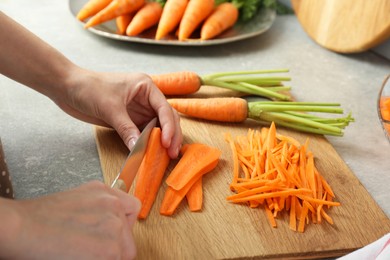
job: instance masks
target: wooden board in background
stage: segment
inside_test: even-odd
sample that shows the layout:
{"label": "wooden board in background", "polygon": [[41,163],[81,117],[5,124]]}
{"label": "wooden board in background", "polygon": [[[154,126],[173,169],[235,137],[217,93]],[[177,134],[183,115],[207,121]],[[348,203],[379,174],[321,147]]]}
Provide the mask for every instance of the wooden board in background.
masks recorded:
{"label": "wooden board in background", "polygon": [[343,53],[353,53],[362,52],[374,47],[390,38],[390,1],[386,0],[314,0],[291,0],[292,5],[297,17],[303,28],[313,40],[322,46],[333,51]]}
{"label": "wooden board in background", "polygon": [[[314,153],[317,167],[333,188],[337,199],[343,206],[331,208],[328,212],[335,222],[333,226],[327,223],[307,225],[304,233],[293,232],[288,227],[288,215],[283,215],[277,219],[278,228],[272,228],[267,219],[264,210],[260,208],[254,209],[242,205],[232,204],[226,201],[226,197],[232,194],[229,188],[233,166],[229,145],[223,140],[223,133],[228,131],[235,135],[246,134],[248,128],[257,128],[262,127],[255,122],[249,121],[244,124],[233,124],[213,123],[183,117],[181,123],[186,143],[200,142],[222,149],[221,161],[214,171],[204,176],[204,207],[202,212],[192,213],[183,202],[173,217],[159,216],[159,207],[163,197],[166,185],[162,186],[149,216],[146,220],[137,222],[134,231],[138,252],[138,259],[282,259],[310,259],[340,256],[371,243],[390,231],[390,220],[385,214],[350,170],[331,145],[324,137],[299,133],[277,127],[278,132],[293,136],[302,143],[309,137],[310,139],[309,149]],[[104,128],[95,128],[96,140],[105,182],[110,185],[127,157],[128,151],[117,134],[112,130]],[[172,170],[176,161],[172,161],[168,171]]]}

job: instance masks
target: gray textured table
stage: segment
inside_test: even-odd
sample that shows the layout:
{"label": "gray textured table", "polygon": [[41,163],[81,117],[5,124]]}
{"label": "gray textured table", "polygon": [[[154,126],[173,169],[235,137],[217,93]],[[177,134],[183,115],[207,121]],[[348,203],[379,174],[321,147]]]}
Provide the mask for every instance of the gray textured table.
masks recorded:
{"label": "gray textured table", "polygon": [[[270,30],[264,34],[244,41],[219,46],[197,47],[174,47],[138,44],[104,39],[85,31],[70,13],[67,1],[42,0],[38,1],[20,0],[0,1],[0,9],[56,48],[74,62],[86,68],[101,71],[137,71],[149,73],[159,73],[183,70],[190,70],[203,74],[222,71],[257,69],[289,68],[292,79],[293,95],[301,101],[325,101],[340,102],[347,111],[352,111],[356,121],[347,128],[344,137],[329,137],[328,139],[358,178],[386,213],[390,217],[390,145],[385,138],[377,116],[376,104],[378,91],[385,76],[390,73],[390,61],[370,51],[365,53],[352,55],[340,55],[324,49],[314,43],[304,32],[294,16],[279,16]],[[47,98],[5,77],[0,75],[0,132],[9,169],[12,175],[16,199],[30,198],[67,189],[93,179],[102,179],[102,175],[95,143],[92,126],[74,119],[66,114]]]}

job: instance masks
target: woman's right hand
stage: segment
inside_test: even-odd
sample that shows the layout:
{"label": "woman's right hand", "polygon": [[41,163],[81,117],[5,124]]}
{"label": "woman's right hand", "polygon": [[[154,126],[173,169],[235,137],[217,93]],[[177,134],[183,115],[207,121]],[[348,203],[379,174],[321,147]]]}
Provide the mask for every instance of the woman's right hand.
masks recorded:
{"label": "woman's right hand", "polygon": [[133,259],[136,254],[135,242],[132,233],[132,229],[140,209],[140,203],[138,199],[121,191],[113,189],[98,181],[94,181],[70,190],[34,199],[16,201],[4,199],[0,202],[0,219],[5,220],[1,223],[0,254],[0,258],[24,259],[22,258],[37,259]]}

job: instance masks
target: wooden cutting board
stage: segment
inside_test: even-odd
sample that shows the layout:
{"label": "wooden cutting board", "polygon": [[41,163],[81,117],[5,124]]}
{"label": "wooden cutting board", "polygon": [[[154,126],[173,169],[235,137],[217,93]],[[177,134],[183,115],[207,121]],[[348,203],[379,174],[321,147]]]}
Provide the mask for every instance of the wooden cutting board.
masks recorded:
{"label": "wooden cutting board", "polygon": [[[326,139],[321,136],[303,134],[280,128],[276,131],[296,137],[302,144],[309,136],[310,140],[309,147],[316,157],[316,165],[333,188],[337,199],[343,206],[331,208],[328,212],[336,224],[311,224],[307,226],[304,233],[292,232],[288,227],[288,215],[283,215],[277,219],[277,228],[271,228],[263,209],[251,209],[246,206],[228,203],[225,198],[232,194],[229,188],[233,166],[229,145],[223,140],[223,133],[228,131],[233,135],[246,134],[249,128],[261,128],[258,123],[251,121],[241,124],[212,123],[183,117],[181,121],[185,143],[199,142],[222,149],[221,161],[214,171],[204,176],[204,207],[202,212],[191,213],[183,202],[173,216],[169,217],[159,215],[159,205],[162,200],[166,186],[164,183],[147,220],[137,222],[134,228],[134,235],[137,243],[138,259],[309,259],[340,256],[373,242],[390,231],[390,221]],[[105,183],[110,185],[127,157],[128,151],[115,131],[97,126],[94,130]],[[172,162],[167,171],[171,171],[176,161]],[[210,93],[205,93],[201,91],[199,95],[206,96]]]}
{"label": "wooden cutting board", "polygon": [[296,15],[303,28],[312,39],[320,45],[335,52],[344,53],[355,53],[365,51],[378,45],[386,40],[390,38],[390,1],[386,0],[295,0],[291,0],[292,5]]}

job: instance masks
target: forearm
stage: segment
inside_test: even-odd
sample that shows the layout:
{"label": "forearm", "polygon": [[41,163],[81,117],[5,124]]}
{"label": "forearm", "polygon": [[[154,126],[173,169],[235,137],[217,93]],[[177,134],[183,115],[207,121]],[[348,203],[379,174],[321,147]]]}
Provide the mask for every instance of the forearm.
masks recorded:
{"label": "forearm", "polygon": [[59,52],[29,31],[17,23],[0,11],[0,73],[41,93],[51,98],[55,98],[64,94],[67,80],[69,74],[76,66]]}

